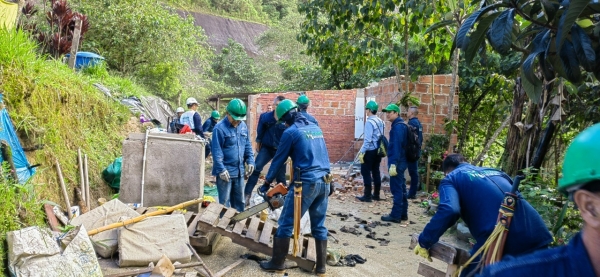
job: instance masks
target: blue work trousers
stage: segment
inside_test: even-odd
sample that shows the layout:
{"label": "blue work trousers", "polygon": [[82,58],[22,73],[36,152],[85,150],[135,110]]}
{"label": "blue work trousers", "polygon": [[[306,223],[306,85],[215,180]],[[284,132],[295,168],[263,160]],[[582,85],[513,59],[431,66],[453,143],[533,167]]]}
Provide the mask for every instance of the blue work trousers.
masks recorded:
{"label": "blue work trousers", "polygon": [[245,207],[245,201],[243,192],[244,184],[244,180],[242,176],[237,177],[231,176],[230,181],[226,182],[218,176],[216,177],[217,183],[217,188],[219,196],[219,203],[228,207],[232,207],[240,212],[244,211]]}
{"label": "blue work trousers", "polygon": [[419,188],[419,180],[418,165],[418,161],[413,161],[415,162],[408,162],[407,165],[408,171],[411,179],[409,193],[408,192],[408,197],[415,197],[417,192]]}
{"label": "blue work trousers", "polygon": [[393,196],[393,206],[390,215],[392,218],[399,219],[403,217],[407,217],[408,203],[407,197],[406,182],[404,175],[404,173],[407,168],[407,163],[401,163],[396,165],[398,175],[396,176],[390,177],[390,189]]}
{"label": "blue work trousers", "polygon": [[[313,182],[303,182],[302,189],[302,207],[300,216],[302,217],[308,209],[311,225],[311,232],[315,240],[327,240],[328,229],[324,225],[328,204],[329,186],[321,178],[317,181]],[[292,185],[285,200],[285,201],[278,223],[279,226],[274,237],[281,238],[291,238],[293,233],[294,209],[294,190]]]}
{"label": "blue work trousers", "polygon": [[[361,165],[361,175],[363,176],[364,186],[365,191],[363,196],[369,197],[373,196],[380,197],[380,190],[381,184],[380,169],[381,157],[377,155],[377,150],[367,150],[364,154],[363,160],[365,161]],[[374,193],[372,193],[372,183],[374,183]]]}
{"label": "blue work trousers", "polygon": [[[255,162],[255,168],[253,172],[247,181],[244,191],[245,195],[250,195],[257,183],[264,166],[272,160],[276,153],[278,149],[272,147],[266,146],[262,146],[257,155]],[[278,173],[276,178],[276,182],[286,184],[285,176],[286,170],[286,166],[283,164]]]}

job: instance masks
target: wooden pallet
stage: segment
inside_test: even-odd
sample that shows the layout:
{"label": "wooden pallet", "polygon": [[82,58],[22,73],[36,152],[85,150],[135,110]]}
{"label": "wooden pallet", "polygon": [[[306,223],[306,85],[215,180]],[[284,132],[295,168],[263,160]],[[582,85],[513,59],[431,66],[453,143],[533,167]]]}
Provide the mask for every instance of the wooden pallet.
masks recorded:
{"label": "wooden pallet", "polygon": [[[207,255],[211,255],[216,247],[221,237],[220,233],[213,232],[209,232],[198,228],[198,221],[203,213],[196,213],[189,211],[183,213],[179,210],[175,210],[172,214],[184,214],[185,221],[188,228],[190,243],[197,251],[199,253]],[[141,207],[135,210],[142,215],[148,212],[156,210],[152,208]]]}
{"label": "wooden pallet", "polygon": [[[259,252],[269,256],[272,255],[272,238],[277,229],[272,221],[261,221],[257,216],[240,221],[235,224],[231,223],[231,218],[238,213],[234,208],[227,208],[220,204],[216,203],[211,203],[204,211],[197,222],[199,229],[215,232],[227,237],[231,238],[232,242],[246,247],[252,251]],[[290,243],[290,249],[286,258],[295,262],[301,268],[308,271],[312,271],[316,262],[316,257],[315,242],[314,238],[301,236],[300,241],[300,254],[297,258],[291,255],[292,243]]]}
{"label": "wooden pallet", "polygon": [[[471,255],[466,250],[452,246],[443,242],[438,242],[433,245],[429,251],[431,257],[442,261],[447,264],[447,268],[445,272],[435,268],[425,263],[420,262],[417,274],[428,277],[450,277],[458,268],[460,266],[467,262]],[[409,249],[413,249],[418,243],[418,234],[413,234],[411,238]]]}

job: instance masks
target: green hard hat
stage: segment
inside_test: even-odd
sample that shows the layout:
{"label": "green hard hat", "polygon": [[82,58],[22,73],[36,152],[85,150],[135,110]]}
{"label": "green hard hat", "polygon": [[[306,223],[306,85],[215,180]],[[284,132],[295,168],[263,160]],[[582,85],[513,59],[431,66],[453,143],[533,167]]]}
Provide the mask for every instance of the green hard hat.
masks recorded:
{"label": "green hard hat", "polygon": [[246,116],[247,110],[245,103],[242,100],[238,99],[234,99],[229,102],[229,103],[226,109],[229,114],[231,115],[234,120],[246,120]]}
{"label": "green hard hat", "polygon": [[393,104],[389,104],[386,108],[381,111],[385,112],[389,112],[394,111],[398,113],[400,113],[400,109],[397,105]]}
{"label": "green hard hat", "polygon": [[287,113],[291,110],[296,109],[298,106],[292,101],[288,99],[285,99],[278,104],[276,108],[275,114],[278,120],[281,121],[281,118]]}
{"label": "green hard hat", "polygon": [[220,120],[220,114],[217,110],[213,110],[211,113],[211,117],[218,120],[219,118]]}
{"label": "green hard hat", "polygon": [[299,104],[308,104],[310,103],[310,99],[305,95],[301,95],[297,100],[296,103]]}
{"label": "green hard hat", "polygon": [[371,100],[372,101],[369,101],[366,105],[365,109],[368,109],[372,111],[377,111],[378,109],[378,105],[375,101]]}
{"label": "green hard hat", "polygon": [[568,193],[591,181],[600,179],[600,164],[597,160],[597,157],[600,156],[600,122],[586,129],[575,137],[567,149],[564,160],[562,170],[563,176],[558,183],[558,189],[563,193]]}

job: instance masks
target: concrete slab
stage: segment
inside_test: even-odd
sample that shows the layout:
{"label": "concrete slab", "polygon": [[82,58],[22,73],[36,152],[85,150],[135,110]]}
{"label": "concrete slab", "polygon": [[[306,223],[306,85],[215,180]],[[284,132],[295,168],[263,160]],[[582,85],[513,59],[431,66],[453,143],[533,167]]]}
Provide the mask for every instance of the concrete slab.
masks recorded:
{"label": "concrete slab", "polygon": [[[194,140],[194,135],[187,135],[156,133],[150,133],[146,151],[146,165],[144,181],[144,189],[143,206],[149,207],[156,206],[170,206],[194,199],[203,197],[203,188],[205,172],[204,144]],[[123,143],[122,153],[123,157],[121,184],[119,199],[125,203],[141,203],[141,193],[142,171],[145,133],[131,133]],[[187,207],[187,210],[198,211],[198,205]]]}

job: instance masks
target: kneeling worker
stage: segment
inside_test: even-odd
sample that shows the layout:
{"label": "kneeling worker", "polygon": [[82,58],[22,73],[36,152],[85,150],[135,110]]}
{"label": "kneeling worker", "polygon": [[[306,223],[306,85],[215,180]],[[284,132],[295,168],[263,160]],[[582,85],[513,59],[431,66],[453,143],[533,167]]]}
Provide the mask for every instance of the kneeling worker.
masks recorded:
{"label": "kneeling worker", "polygon": [[[302,197],[300,217],[307,211],[310,213],[311,231],[316,243],[316,275],[323,275],[327,269],[325,265],[327,254],[327,238],[328,230],[324,225],[330,191],[330,165],[327,149],[322,130],[316,125],[308,121],[298,110],[297,105],[290,100],[283,100],[276,108],[276,113],[278,120],[285,122],[287,127],[282,136],[276,153],[266,177],[266,181],[260,189],[266,191],[290,155],[294,168],[294,180],[302,182]],[[261,263],[260,266],[263,270],[271,272],[284,272],[284,264],[293,231],[294,213],[294,189],[290,189],[287,196],[278,222],[279,226],[273,240],[273,252],[271,261]]]}
{"label": "kneeling worker", "polygon": [[543,276],[548,277],[557,276],[600,276],[600,164],[596,157],[600,156],[600,124],[596,124],[580,133],[569,146],[565,155],[563,167],[563,176],[559,181],[558,190],[567,195],[576,203],[584,222],[582,231],[572,238],[568,245],[540,251],[527,255],[516,257],[508,257],[499,262],[486,267],[480,276],[503,276],[520,277]]}

